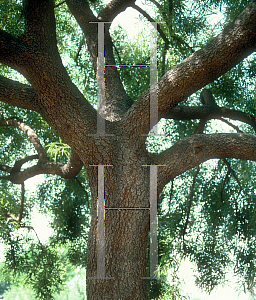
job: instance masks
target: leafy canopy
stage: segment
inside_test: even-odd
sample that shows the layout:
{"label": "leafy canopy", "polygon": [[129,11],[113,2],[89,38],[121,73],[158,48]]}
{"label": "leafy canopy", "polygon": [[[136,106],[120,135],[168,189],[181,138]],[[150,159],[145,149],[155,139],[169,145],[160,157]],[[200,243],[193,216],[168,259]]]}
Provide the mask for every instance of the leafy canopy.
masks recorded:
{"label": "leafy canopy", "polygon": [[[256,267],[256,252],[255,245],[256,231],[255,214],[256,210],[255,163],[230,159],[207,162],[179,176],[167,185],[159,198],[159,262],[161,274],[165,274],[168,268],[173,268],[173,273],[182,258],[187,257],[196,264],[198,270],[196,283],[210,292],[216,286],[224,281],[227,267],[232,266],[242,286],[252,292],[255,284]],[[39,299],[57,299],[56,294],[63,287],[72,266],[86,267],[86,246],[90,217],[90,193],[86,172],[82,171],[74,180],[65,180],[48,175],[33,195],[27,191],[25,195],[26,200],[23,219],[20,224],[6,217],[7,212],[18,213],[20,203],[20,188],[7,181],[0,181],[0,235],[5,244],[5,262],[2,270],[5,284],[0,283],[0,293],[10,290],[9,283],[16,279],[29,287]],[[249,1],[228,0],[224,1],[161,1],[156,5],[155,1],[147,1],[148,8],[153,8],[155,21],[160,22],[167,44],[161,35],[158,40],[158,67],[159,75],[170,69],[204,44],[222,30],[223,26],[233,19],[245,8]],[[97,101],[97,86],[84,37],[73,16],[64,2],[55,1],[55,12],[58,49],[69,76],[90,102],[96,107]],[[256,56],[252,55],[227,73],[209,85],[218,106],[234,109],[255,115],[255,98]],[[1,110],[4,118],[17,117],[33,128],[52,159],[63,163],[67,161],[68,147],[48,125],[39,114],[1,103]],[[150,60],[148,36],[138,29],[138,33],[133,40],[127,42],[127,34],[121,27],[111,29],[114,45],[114,55],[118,63],[133,64],[148,64]],[[34,148],[19,129],[11,127],[0,127],[1,162],[12,166],[18,159],[34,154]],[[160,124],[164,137],[151,137],[147,139],[147,148],[150,152],[159,153],[182,138],[193,134],[197,120],[180,121],[161,119]],[[22,34],[24,27],[21,1],[12,1],[2,0],[0,4],[1,17],[0,28],[16,36]],[[119,68],[121,78],[127,92],[134,101],[149,87],[149,68]],[[37,239],[31,223],[31,210],[36,207],[43,213],[51,216],[51,226],[54,230],[48,241],[44,243]],[[170,285],[163,279],[158,283],[149,283],[149,292],[152,299],[171,295],[175,293],[177,297],[183,297],[176,285]],[[0,74],[22,82],[27,81],[20,75],[1,63]],[[204,129],[206,133],[219,132],[223,130],[222,121],[208,120]],[[199,91],[186,100],[182,105],[200,106]],[[103,7],[104,1],[91,1],[90,4],[97,13]],[[248,125],[236,123],[241,131],[254,134],[253,129]],[[218,13],[222,17],[217,23],[211,19]],[[149,24],[145,18],[141,16],[140,24]],[[234,127],[224,127],[235,132]]]}

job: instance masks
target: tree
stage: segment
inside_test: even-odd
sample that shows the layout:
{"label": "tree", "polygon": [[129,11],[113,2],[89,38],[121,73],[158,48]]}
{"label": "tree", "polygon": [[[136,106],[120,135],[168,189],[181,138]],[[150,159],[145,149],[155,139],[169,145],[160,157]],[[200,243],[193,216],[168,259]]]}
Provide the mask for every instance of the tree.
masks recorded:
{"label": "tree", "polygon": [[[155,85],[133,100],[127,93],[123,84],[117,67],[105,67],[105,103],[97,112],[89,101],[73,83],[60,57],[61,47],[56,29],[59,21],[56,9],[62,3],[56,4],[51,0],[24,0],[19,25],[13,30],[0,30],[0,62],[22,74],[30,84],[25,84],[0,76],[0,100],[8,105],[35,112],[43,118],[42,127],[47,123],[71,149],[67,163],[50,161],[37,133],[20,118],[1,118],[0,125],[15,127],[24,132],[32,143],[38,154],[21,159],[17,159],[13,167],[2,164],[0,170],[9,174],[2,175],[0,179],[21,185],[21,196],[17,216],[11,210],[2,208],[2,218],[11,219],[21,226],[24,209],[24,181],[38,174],[53,174],[66,178],[75,178],[84,165],[89,182],[91,194],[91,221],[88,245],[87,270],[87,299],[148,299],[146,276],[148,239],[150,226],[148,208],[150,196],[151,166],[158,166],[157,192],[158,197],[166,185],[176,177],[210,159],[224,159],[230,175],[233,171],[228,158],[256,161],[256,140],[254,134],[238,133],[224,133],[202,134],[207,120],[223,117],[241,121],[256,128],[255,116],[232,108],[218,107],[209,88],[201,92],[201,106],[190,106],[178,105],[200,89],[216,80],[230,70],[255,50],[256,44],[256,1],[251,1],[241,14],[226,26],[221,33],[199,49],[186,58],[166,72],[170,66],[166,63],[166,56],[169,48],[168,34],[158,27],[159,33],[163,39],[161,57],[163,58],[161,68],[163,75],[158,81],[158,119],[191,120],[200,119],[193,135],[183,137],[173,145],[160,153],[151,153],[146,149],[147,135],[157,122],[150,119],[150,91],[157,89]],[[130,6],[140,11],[149,19],[150,17],[137,6],[134,1],[113,0],[104,5],[99,1],[66,0],[68,11],[74,16],[84,35],[80,42],[81,48],[85,38],[94,73],[97,78],[98,36],[98,25],[92,23],[113,21],[116,16]],[[97,242],[97,220],[98,178],[104,177],[105,193],[105,262],[105,275],[108,279],[97,278],[97,250],[102,249]],[[181,56],[183,47],[190,48],[182,36],[175,33],[174,10],[185,6],[184,2],[162,2],[152,1],[167,22],[169,33],[173,43],[179,45]],[[117,56],[113,51],[113,42],[110,32],[110,24],[106,23],[104,36],[105,50],[105,64],[115,66]],[[97,127],[104,117],[106,135],[98,134]],[[207,257],[207,251],[197,252],[198,261],[203,265]],[[38,159],[37,164],[22,169],[24,164]],[[183,230],[184,236],[188,227],[189,209]],[[79,63],[79,50],[74,59]],[[17,12],[21,8],[17,1]],[[87,83],[90,91],[90,78]],[[102,83],[98,77],[100,89]],[[222,5],[217,0],[214,4]],[[122,210],[115,208],[128,208]]]}

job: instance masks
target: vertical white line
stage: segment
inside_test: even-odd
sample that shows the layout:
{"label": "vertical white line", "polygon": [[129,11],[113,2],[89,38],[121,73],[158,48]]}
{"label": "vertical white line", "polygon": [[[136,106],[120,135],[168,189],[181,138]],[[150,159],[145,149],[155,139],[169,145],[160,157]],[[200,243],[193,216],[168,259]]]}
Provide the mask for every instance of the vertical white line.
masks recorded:
{"label": "vertical white line", "polygon": [[[151,22],[153,28],[151,28],[150,50],[150,128],[152,129],[153,126],[158,123],[158,102],[157,93],[158,89],[157,78],[157,22]],[[153,133],[152,131],[152,135],[157,135],[157,125],[155,125]]]}
{"label": "vertical white line", "polygon": [[104,165],[98,165],[98,225],[97,232],[98,230],[97,247],[97,278],[101,278],[101,279],[105,278],[105,240],[104,223],[105,219],[104,210],[105,205],[104,204]]}
{"label": "vertical white line", "polygon": [[158,268],[158,253],[157,232],[157,165],[151,165],[150,168],[150,278],[153,278],[152,279],[156,278],[156,272]]}
{"label": "vertical white line", "polygon": [[98,52],[97,71],[98,93],[98,99],[97,120],[97,135],[105,135],[105,82],[104,74],[105,70],[104,43],[104,22],[98,22]]}

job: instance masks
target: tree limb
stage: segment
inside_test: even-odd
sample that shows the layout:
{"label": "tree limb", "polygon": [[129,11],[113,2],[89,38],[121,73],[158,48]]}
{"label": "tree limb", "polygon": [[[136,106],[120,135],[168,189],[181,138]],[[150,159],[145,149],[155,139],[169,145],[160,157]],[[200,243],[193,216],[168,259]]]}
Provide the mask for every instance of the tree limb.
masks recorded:
{"label": "tree limb", "polygon": [[232,168],[230,164],[225,157],[223,160],[227,167],[229,172],[230,173],[232,174],[235,180],[236,180],[238,184],[240,189],[242,189],[242,187],[238,178],[235,172]]}
{"label": "tree limb", "polygon": [[67,164],[56,162],[52,162],[46,161],[48,162],[39,163],[22,171],[16,172],[15,173],[11,172],[9,176],[0,176],[0,179],[9,181],[15,184],[20,184],[28,179],[41,174],[49,174],[61,176],[62,178],[69,179],[76,177],[80,171],[83,165],[78,156],[71,150],[70,156]]}
{"label": "tree limb", "polygon": [[208,105],[198,106],[180,106],[178,105],[164,115],[163,118],[167,119],[180,120],[204,119],[210,120],[211,119],[220,119],[223,117],[228,118],[233,120],[237,120],[247,124],[253,127],[254,131],[256,131],[256,119],[254,115],[249,114],[239,111],[232,109],[217,106],[213,107]]}
{"label": "tree limb", "polygon": [[[109,24],[105,24],[104,40],[105,60],[105,65],[109,65],[112,67],[106,67],[104,76],[105,82],[105,105],[104,110],[108,120],[115,121],[121,119],[125,112],[129,109],[132,104],[132,100],[126,93],[117,70],[113,52],[113,45],[111,37],[109,33]],[[98,18],[95,17],[86,1],[74,0],[66,0],[67,4],[82,30],[85,36],[95,75],[98,81],[97,71],[98,45],[98,24],[94,24],[91,22],[111,21],[111,16],[121,10],[128,6],[129,1],[111,1],[101,12]],[[106,11],[108,11],[110,18],[106,20],[104,16]],[[98,87],[103,83],[98,82]]]}
{"label": "tree limb", "polygon": [[113,0],[105,6],[100,12],[98,16],[98,19],[102,21],[112,22],[117,15],[122,12],[127,8],[135,3],[135,0]]}
{"label": "tree limb", "polygon": [[[216,37],[202,48],[194,53],[164,75],[160,80],[158,84],[158,113],[159,119],[165,115],[169,111],[180,102],[207,84],[213,81],[225,73],[250,54],[256,49],[256,2],[252,1],[245,10]],[[149,104],[150,90],[148,90],[137,100],[126,114],[123,124],[124,131],[129,126],[129,131],[136,137],[142,134],[147,134],[150,129],[148,125],[150,123]],[[157,89],[157,84],[151,88]]]}
{"label": "tree limb", "polygon": [[22,159],[16,161],[14,165],[11,169],[11,170],[10,174],[20,172],[22,165],[25,164],[25,163],[39,158],[38,155],[30,155],[32,156],[28,156]]}
{"label": "tree limb", "polygon": [[164,186],[172,179],[190,169],[210,159],[233,158],[256,161],[256,136],[247,134],[235,133],[220,133],[218,134],[198,134],[186,137],[176,143],[170,148],[159,154],[151,154],[151,164],[166,165],[166,167],[159,168],[159,182],[158,187],[160,193]]}
{"label": "tree limb", "polygon": [[0,164],[0,170],[6,172],[11,173],[12,169],[13,168],[2,164]]}
{"label": "tree limb", "polygon": [[21,120],[13,118],[9,118],[11,119],[1,120],[0,121],[0,126],[10,126],[15,127],[23,131],[28,137],[37,151],[40,163],[48,160],[47,157],[45,150],[42,146],[39,139],[37,135],[33,129],[27,125]]}
{"label": "tree limb", "polygon": [[149,0],[154,4],[155,4],[158,9],[161,10],[162,7],[161,6],[158,2],[154,0]]}
{"label": "tree limb", "polygon": [[[60,176],[63,178],[74,178],[80,171],[83,165],[79,157],[75,151],[71,150],[69,156],[68,161],[66,164],[55,162],[49,162],[45,150],[41,144],[39,139],[37,135],[34,130],[27,125],[21,120],[13,118],[5,120],[0,120],[0,126],[13,126],[23,131],[29,138],[36,150],[39,155],[28,156],[22,159],[16,161],[13,167],[11,167],[4,165],[0,165],[0,170],[7,172],[11,175],[5,176],[0,176],[0,179],[8,180],[14,183],[19,184],[23,183],[27,179],[40,174],[55,174]],[[28,168],[21,172],[20,170],[23,164],[34,159],[39,159],[38,164]]]}
{"label": "tree limb", "polygon": [[0,62],[1,62],[15,69],[17,69],[17,60],[21,59],[22,53],[28,52],[28,47],[26,43],[20,38],[18,38],[0,29]]}
{"label": "tree limb", "polygon": [[65,0],[63,1],[62,1],[54,6],[54,8],[56,8],[60,6],[66,2]]}
{"label": "tree limb", "polygon": [[39,109],[38,99],[33,88],[30,86],[4,77],[0,75],[0,101],[7,103],[13,106],[15,106],[29,110],[32,110],[37,112],[41,111]]}
{"label": "tree limb", "polygon": [[98,35],[97,28],[97,24],[93,24],[89,22],[97,22],[99,21],[93,13],[87,1],[85,0],[81,1],[75,0],[67,0],[66,2],[71,12],[74,16],[75,17],[77,22],[82,30],[86,39],[86,41],[88,48],[89,53],[91,58],[92,64],[95,74],[97,74],[97,47],[98,43],[97,39]]}
{"label": "tree limb", "polygon": [[23,13],[25,20],[25,26],[24,39],[27,43],[31,43],[37,45],[40,49],[47,50],[47,52],[58,53],[57,47],[56,28],[55,24],[54,7],[54,0],[43,0],[45,1],[37,0],[23,0]]}

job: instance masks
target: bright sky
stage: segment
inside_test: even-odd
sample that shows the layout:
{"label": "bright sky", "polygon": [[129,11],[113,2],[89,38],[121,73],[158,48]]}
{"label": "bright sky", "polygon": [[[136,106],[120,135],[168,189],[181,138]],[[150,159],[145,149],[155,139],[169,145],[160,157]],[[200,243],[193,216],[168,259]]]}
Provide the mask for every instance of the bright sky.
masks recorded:
{"label": "bright sky", "polygon": [[204,292],[203,292],[196,287],[194,283],[194,265],[190,262],[187,260],[183,262],[182,261],[180,268],[179,273],[181,277],[183,280],[182,288],[186,293],[190,295],[192,300],[195,298],[195,299],[206,300],[249,300],[249,296],[242,293],[238,294],[236,290],[236,282],[234,278],[233,279],[231,273],[228,274],[228,278],[227,278],[230,282],[230,284],[225,286],[226,287],[221,287],[221,286],[214,290],[210,295]]}

